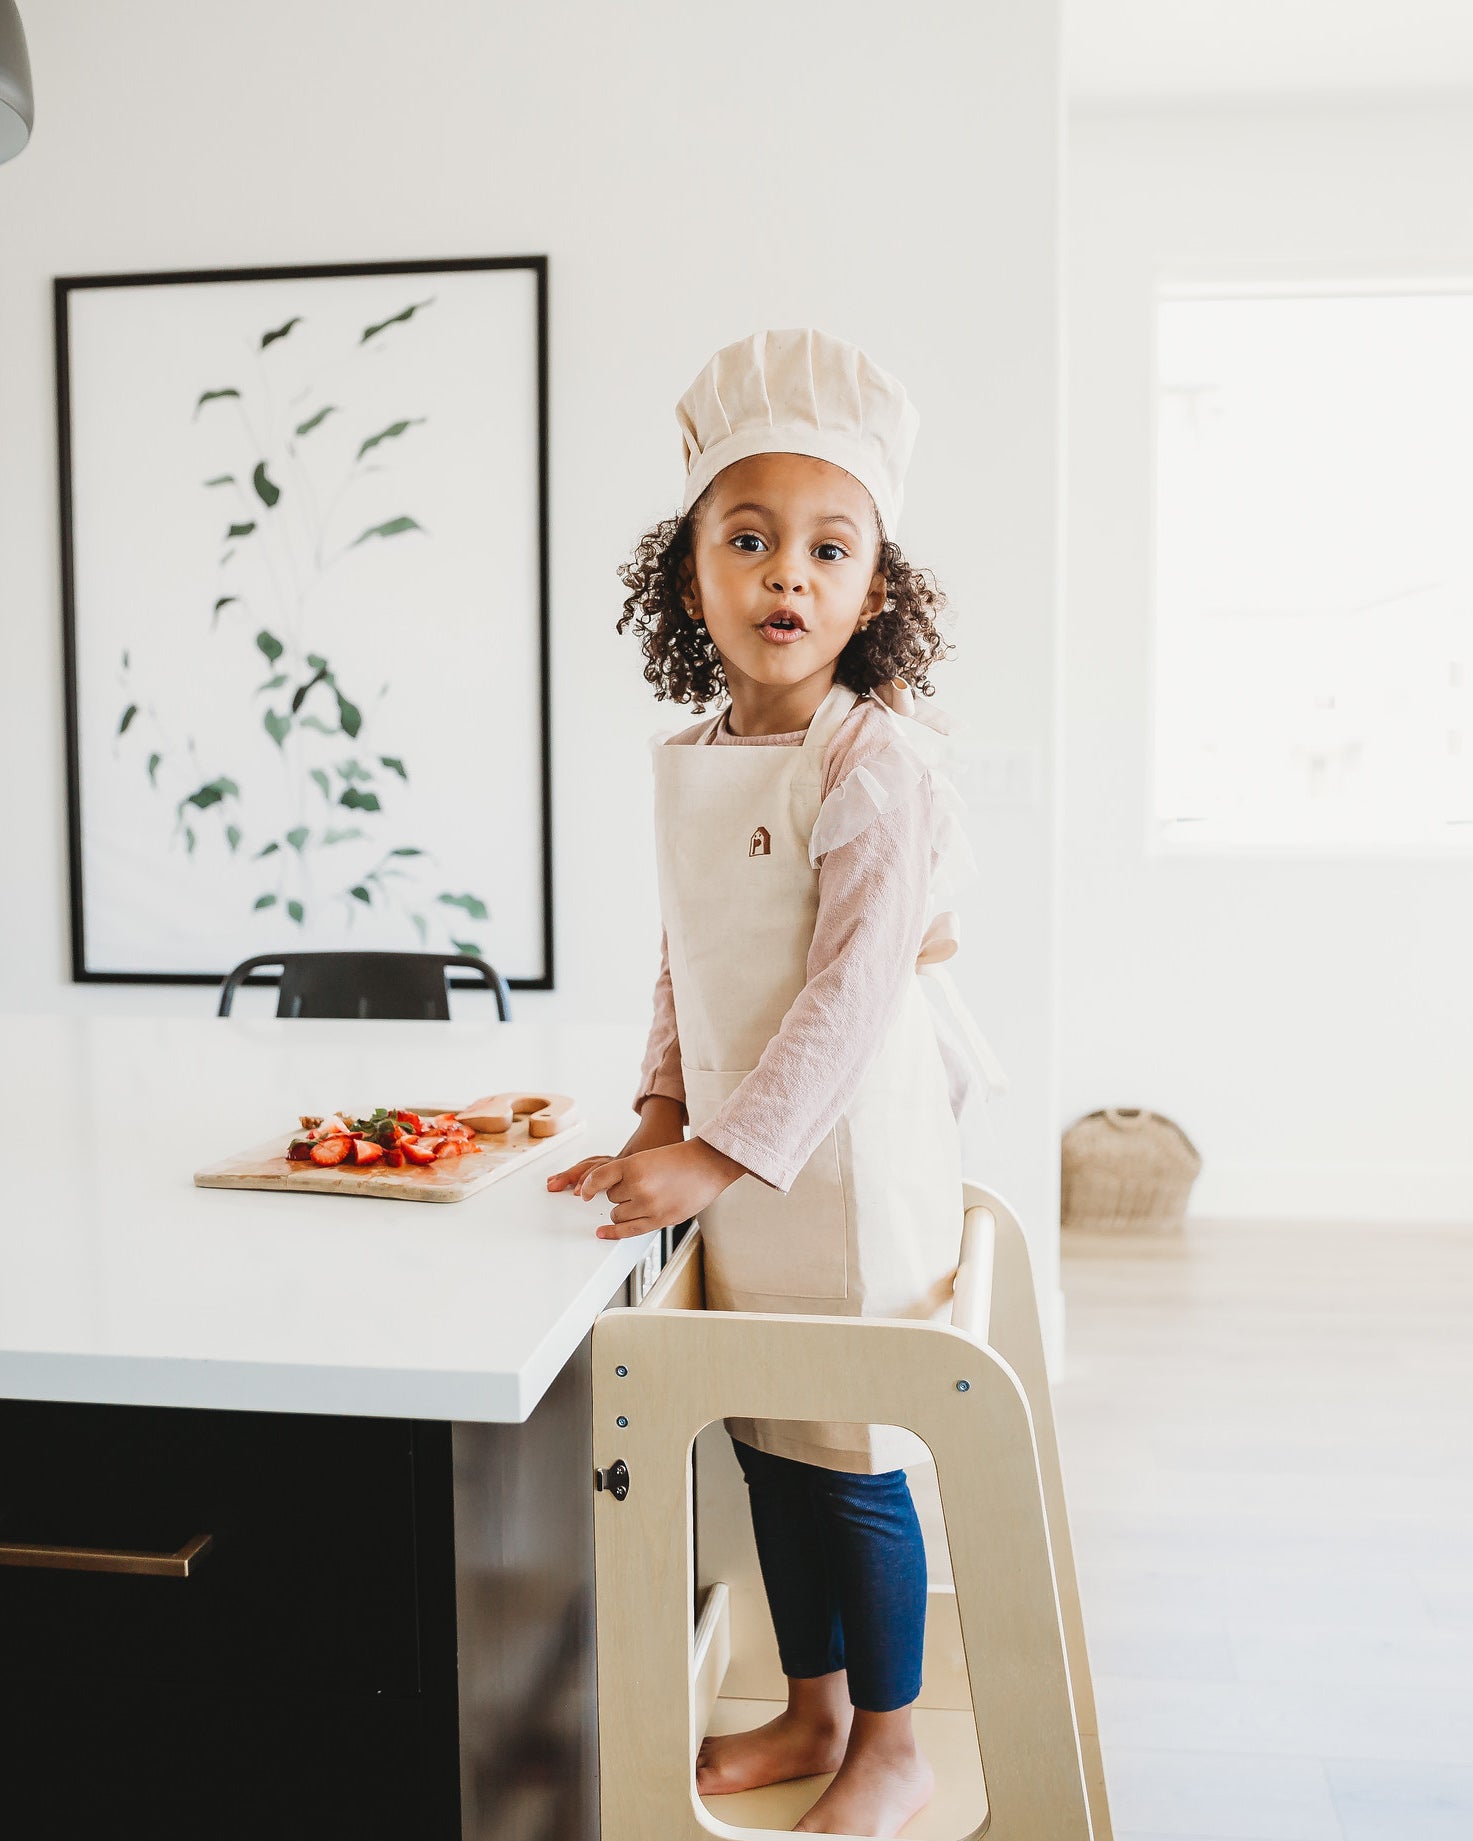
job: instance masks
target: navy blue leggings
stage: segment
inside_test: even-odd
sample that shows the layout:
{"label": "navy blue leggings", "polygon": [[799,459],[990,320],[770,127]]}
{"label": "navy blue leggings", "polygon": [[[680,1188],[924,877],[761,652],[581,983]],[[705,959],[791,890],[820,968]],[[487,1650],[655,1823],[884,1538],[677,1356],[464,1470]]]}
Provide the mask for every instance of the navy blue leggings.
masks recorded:
{"label": "navy blue leggings", "polygon": [[784,1674],[807,1679],[847,1669],[849,1699],[857,1709],[883,1713],[910,1705],[919,1696],[927,1594],[927,1571],[922,1533],[903,1469],[873,1475],[837,1471],[762,1452],[733,1438],[748,1487],[757,1550]]}

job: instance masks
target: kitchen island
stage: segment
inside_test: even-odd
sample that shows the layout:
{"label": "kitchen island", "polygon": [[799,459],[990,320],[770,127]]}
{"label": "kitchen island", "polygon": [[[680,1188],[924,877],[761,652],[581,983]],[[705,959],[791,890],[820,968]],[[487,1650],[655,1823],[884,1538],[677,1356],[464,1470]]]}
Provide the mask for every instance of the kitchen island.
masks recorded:
{"label": "kitchen island", "polygon": [[[634,1028],[558,1025],[9,1017],[0,1019],[0,1091],[13,1129],[0,1234],[0,1715],[6,1753],[0,1824],[31,1841],[103,1831],[154,1837],[414,1837],[414,1841],[581,1841],[596,1834],[592,1628],[592,1476],[588,1336],[594,1319],[658,1253],[659,1238],[596,1240],[608,1204],[546,1192],[551,1170],[626,1139],[643,1038]],[[551,1152],[456,1204],[195,1188],[192,1172],[293,1128],[299,1115],[390,1106],[453,1108],[489,1092],[570,1092],[586,1123]]]}

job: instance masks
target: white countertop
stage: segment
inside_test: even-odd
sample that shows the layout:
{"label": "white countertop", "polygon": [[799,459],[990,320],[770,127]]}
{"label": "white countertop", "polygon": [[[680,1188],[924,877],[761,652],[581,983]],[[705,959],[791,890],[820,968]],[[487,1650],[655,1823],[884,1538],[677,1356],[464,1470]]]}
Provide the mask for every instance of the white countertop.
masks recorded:
{"label": "white countertop", "polygon": [[[594,1150],[616,1153],[631,1131],[643,1032],[610,1026],[0,1016],[0,1097],[8,1127],[0,1196],[0,1397],[489,1421],[524,1421],[652,1239],[595,1239],[609,1205],[546,1191],[546,1175]],[[586,1124],[565,1146],[457,1204],[195,1188],[192,1172],[293,1129],[299,1114],[382,1105],[463,1105],[486,1093],[542,1087],[574,1095]]]}

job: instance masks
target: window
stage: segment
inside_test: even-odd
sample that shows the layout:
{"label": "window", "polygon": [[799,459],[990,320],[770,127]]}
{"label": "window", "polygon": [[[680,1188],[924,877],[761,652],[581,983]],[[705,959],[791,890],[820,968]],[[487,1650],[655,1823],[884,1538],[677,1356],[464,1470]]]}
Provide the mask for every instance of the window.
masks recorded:
{"label": "window", "polygon": [[1152,838],[1157,851],[1452,855],[1473,852],[1473,290],[1168,297],[1159,301],[1154,783]]}

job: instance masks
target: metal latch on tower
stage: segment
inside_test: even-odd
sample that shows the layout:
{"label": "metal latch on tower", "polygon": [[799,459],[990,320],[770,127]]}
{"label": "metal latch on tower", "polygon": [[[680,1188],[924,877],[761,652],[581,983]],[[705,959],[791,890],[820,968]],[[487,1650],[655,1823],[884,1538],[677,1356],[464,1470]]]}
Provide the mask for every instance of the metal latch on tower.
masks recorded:
{"label": "metal latch on tower", "polygon": [[595,1469],[595,1486],[598,1491],[609,1490],[617,1501],[623,1501],[629,1493],[630,1481],[630,1472],[624,1460],[618,1458],[610,1467]]}

